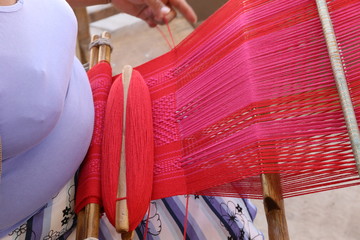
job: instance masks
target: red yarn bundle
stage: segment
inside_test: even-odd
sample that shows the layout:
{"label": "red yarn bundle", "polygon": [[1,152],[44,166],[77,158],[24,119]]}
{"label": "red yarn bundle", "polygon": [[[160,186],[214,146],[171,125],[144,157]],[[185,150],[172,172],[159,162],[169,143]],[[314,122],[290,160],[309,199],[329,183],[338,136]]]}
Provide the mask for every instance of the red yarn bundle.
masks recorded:
{"label": "red yarn bundle", "polygon": [[103,146],[103,160],[101,166],[101,182],[104,212],[107,214],[110,222],[114,225],[115,219],[115,214],[116,206],[115,201],[117,193],[116,189],[117,189],[119,174],[122,139],[123,123],[123,86],[120,75],[115,80],[110,91],[105,115]]}
{"label": "red yarn bundle", "polygon": [[128,96],[126,120],[126,147],[127,191],[130,231],[134,230],[141,221],[147,210],[151,199],[153,181],[154,151],[154,145],[152,113],[150,94],[148,88],[139,72],[134,70],[132,76]]}
{"label": "red yarn bundle", "polygon": [[122,82],[122,75],[119,75],[115,81],[109,95],[105,119],[103,153],[104,159],[102,167],[102,187],[103,201],[105,212],[111,223],[115,226],[115,218],[117,195],[121,153],[122,135],[126,133],[125,142],[126,160],[127,202],[129,218],[129,231],[134,230],[141,221],[146,212],[151,199],[154,157],[153,130],[151,103],[149,91],[142,77],[137,71],[133,71],[128,92],[126,111],[126,129],[123,129],[124,90]]}

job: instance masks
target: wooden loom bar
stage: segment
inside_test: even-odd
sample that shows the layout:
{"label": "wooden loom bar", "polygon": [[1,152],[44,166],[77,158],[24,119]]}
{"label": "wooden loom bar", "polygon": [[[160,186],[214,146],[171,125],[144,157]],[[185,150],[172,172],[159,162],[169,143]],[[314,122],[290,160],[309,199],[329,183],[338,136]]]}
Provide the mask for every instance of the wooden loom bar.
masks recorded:
{"label": "wooden loom bar", "polygon": [[77,218],[76,235],[76,240],[81,240],[85,239],[85,227],[86,229],[85,222],[85,211],[83,208],[81,211],[77,213]]}
{"label": "wooden loom bar", "polygon": [[[99,234],[100,217],[101,217],[100,211],[100,207],[99,205],[94,203],[89,203],[85,208],[85,223],[87,224],[86,233],[86,238],[98,238]],[[98,60],[97,62],[105,61],[109,63],[110,63],[111,53],[111,49],[109,45],[103,44],[99,46],[98,56]],[[106,40],[110,39],[110,33],[106,32],[103,32],[101,38]]]}
{"label": "wooden loom bar", "polygon": [[356,163],[356,167],[360,176],[360,134],[353,105],[347,83],[345,73],[343,66],[339,49],[337,42],[335,33],[329,12],[326,0],[316,0],[318,10],[327,46],[333,72],[340,99],[345,120],[351,143],[354,156]]}
{"label": "wooden loom bar", "polygon": [[264,208],[266,216],[268,227],[268,234],[270,240],[290,240],[289,236],[286,218],[285,214],[285,210],[280,182],[280,175],[277,173],[273,173],[269,174],[261,174],[261,179],[262,183],[263,193]]}
{"label": "wooden loom bar", "polygon": [[[98,239],[99,234],[100,216],[101,216],[100,211],[100,206],[95,203],[90,203],[85,206],[85,208],[78,213],[78,222],[76,238],[77,240],[90,239]],[[99,46],[95,44],[91,47],[90,52],[90,56],[89,67],[90,69],[98,63],[98,62],[103,61],[110,63],[111,57],[111,48],[108,44],[103,44]],[[110,40],[110,35],[108,32],[104,32],[101,37],[106,40]],[[91,41],[93,43],[97,41],[101,38],[97,35],[93,35]]]}
{"label": "wooden loom bar", "polygon": [[85,225],[86,223],[85,232],[85,239],[97,239],[99,235],[100,217],[100,208],[99,204],[94,203],[90,203],[85,206]]}
{"label": "wooden loom bar", "polygon": [[[106,44],[100,44],[99,49],[99,56],[98,62],[105,61],[109,63],[110,63],[111,52],[111,48],[110,45]],[[111,37],[109,32],[103,32],[102,35],[102,39],[105,39],[103,40],[108,41],[110,38]]]}
{"label": "wooden loom bar", "polygon": [[[263,203],[267,221],[268,229],[269,240],[288,240],[290,239],[286,220],[285,209],[282,192],[280,173],[264,173],[260,175],[261,179],[263,195]],[[277,156],[277,151],[274,145],[272,150],[272,155]],[[278,164],[276,162],[272,164]]]}
{"label": "wooden loom bar", "polygon": [[[90,69],[95,66],[98,62],[99,54],[99,47],[97,46],[92,46],[90,50],[89,65],[89,69]],[[92,35],[91,42],[93,42],[97,41],[100,37],[98,35],[94,35],[93,37]]]}

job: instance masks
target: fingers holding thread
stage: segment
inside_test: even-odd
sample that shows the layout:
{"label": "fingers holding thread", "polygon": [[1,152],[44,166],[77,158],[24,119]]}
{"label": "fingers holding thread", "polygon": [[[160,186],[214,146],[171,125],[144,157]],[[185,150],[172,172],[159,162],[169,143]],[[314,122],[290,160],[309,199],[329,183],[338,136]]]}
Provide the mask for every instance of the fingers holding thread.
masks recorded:
{"label": "fingers holding thread", "polygon": [[196,14],[190,5],[184,0],[169,0],[168,4],[178,10],[188,21],[192,23],[196,23],[197,21],[197,16]]}
{"label": "fingers holding thread", "polygon": [[150,27],[154,27],[159,24],[164,24],[169,22],[175,18],[177,13],[175,9],[179,12],[190,22],[195,23],[197,18],[195,13],[189,4],[184,0],[112,0],[112,2],[116,8],[117,8],[121,11],[137,17],[147,22]]}
{"label": "fingers holding thread", "polygon": [[159,0],[145,0],[145,2],[149,7],[153,13],[155,21],[160,22],[161,22],[166,15],[172,10],[161,1]]}
{"label": "fingers holding thread", "polygon": [[145,2],[151,10],[153,13],[154,18],[152,19],[158,24],[162,24],[167,23],[174,19],[177,15],[175,9],[177,9],[189,22],[194,23],[197,21],[197,17],[194,11],[190,5],[184,0],[145,0]]}

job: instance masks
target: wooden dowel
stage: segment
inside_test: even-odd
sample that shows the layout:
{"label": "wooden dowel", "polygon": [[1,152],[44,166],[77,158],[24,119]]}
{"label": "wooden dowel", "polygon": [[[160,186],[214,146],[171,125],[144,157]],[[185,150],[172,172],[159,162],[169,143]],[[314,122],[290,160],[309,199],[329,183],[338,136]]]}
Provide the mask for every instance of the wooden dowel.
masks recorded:
{"label": "wooden dowel", "polygon": [[[111,51],[111,47],[109,45],[105,44],[101,45],[100,44],[99,50],[99,54],[98,61],[108,61],[106,62],[110,63]],[[103,32],[101,38],[108,40],[111,36],[109,32]]]}
{"label": "wooden dowel", "polygon": [[[86,216],[85,211],[85,210],[87,206],[85,206],[77,215],[77,225],[76,240],[82,240],[87,238],[88,226],[88,224],[87,224],[89,216]],[[99,51],[98,47],[95,46],[90,49],[89,63],[89,67],[90,69],[95,65],[97,64],[98,60],[98,55]],[[92,42],[97,40],[100,37],[97,35],[93,35],[91,39]],[[87,212],[93,212],[88,209]]]}
{"label": "wooden dowel", "polygon": [[[79,212],[78,217],[77,235],[76,238],[77,240],[81,240],[89,238],[98,238],[99,234],[100,218],[100,206],[95,203],[90,203],[85,206],[84,209]],[[110,59],[111,51],[110,46],[106,45],[102,45],[98,46],[92,46],[90,50],[90,54],[89,67],[90,69],[96,65],[100,61],[106,61],[110,63]],[[105,31],[102,35],[103,38],[110,39],[110,34]],[[100,37],[97,35],[95,35],[91,38],[92,42],[97,41]]]}
{"label": "wooden dowel", "polygon": [[119,199],[116,203],[116,216],[115,225],[117,232],[121,233],[125,233],[129,232],[129,224],[127,203],[126,194],[127,190],[126,183],[126,156],[125,152],[126,136],[125,138],[126,132],[126,119],[127,99],[128,93],[132,72],[132,67],[128,66],[125,66],[122,71],[122,76],[124,92],[124,108],[123,121],[122,144],[121,153],[120,168],[118,184],[117,197]]}
{"label": "wooden dowel", "polygon": [[[87,238],[98,238],[99,234],[100,218],[100,206],[95,203],[90,203],[85,206],[85,231],[86,229],[85,236]],[[92,67],[101,61],[106,61],[110,64],[111,50],[109,45],[104,44],[97,47],[97,46],[92,47],[90,51],[90,56],[92,56],[92,60],[90,66]],[[111,36],[108,32],[103,32],[101,38],[105,38],[105,39],[109,40]],[[92,39],[93,42],[99,39],[99,36],[95,35]]]}
{"label": "wooden dowel", "polygon": [[86,223],[85,232],[85,238],[98,238],[99,234],[100,218],[100,208],[99,204],[94,203],[90,203],[85,206],[85,225]]}
{"label": "wooden dowel", "polygon": [[85,223],[85,211],[83,208],[79,213],[78,211],[77,218],[76,235],[76,240],[82,240],[86,238],[85,235],[86,230]]}
{"label": "wooden dowel", "polygon": [[129,232],[123,233],[121,235],[121,239],[124,240],[132,240],[134,236],[134,231]]}
{"label": "wooden dowel", "polygon": [[340,53],[336,38],[335,33],[330,16],[326,0],[316,0],[318,10],[326,43],[333,72],[344,116],[354,156],[356,163],[356,167],[360,176],[360,132],[350,94],[348,87]]}
{"label": "wooden dowel", "polygon": [[[99,56],[99,47],[97,46],[93,46],[92,48],[91,46],[90,52],[89,63],[89,67],[90,69],[95,66],[98,62]],[[99,39],[100,37],[97,35],[93,35],[91,39],[91,42],[93,42]]]}
{"label": "wooden dowel", "polygon": [[264,207],[266,215],[268,226],[268,234],[270,240],[290,240],[289,236],[286,219],[281,187],[280,180],[280,175],[277,173],[273,173],[269,174],[261,174],[261,177],[263,192]]}
{"label": "wooden dowel", "polygon": [[[267,221],[268,228],[268,232],[269,240],[288,240],[290,239],[286,220],[285,209],[282,192],[281,179],[280,173],[262,173],[260,176],[262,185],[263,197],[263,203]],[[262,164],[266,168],[270,166],[275,167],[278,163],[276,157],[279,153],[274,142],[267,151],[267,154],[273,156],[274,158],[272,162],[266,162]]]}

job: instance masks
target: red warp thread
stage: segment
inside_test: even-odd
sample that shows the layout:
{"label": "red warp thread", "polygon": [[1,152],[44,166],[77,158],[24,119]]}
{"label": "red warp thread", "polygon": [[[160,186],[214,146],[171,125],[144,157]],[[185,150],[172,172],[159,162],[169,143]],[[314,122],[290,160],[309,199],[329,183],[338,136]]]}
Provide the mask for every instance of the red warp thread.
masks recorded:
{"label": "red warp thread", "polygon": [[124,198],[117,198],[114,200],[119,201],[127,199],[127,197],[122,197]]}
{"label": "red warp thread", "polygon": [[173,45],[172,49],[173,47],[174,49],[176,45],[174,39],[170,26],[170,25],[167,19],[164,20],[167,27],[168,32]]}
{"label": "red warp thread", "polygon": [[167,29],[169,36],[171,40],[171,44],[166,35],[159,26],[156,26],[156,28],[159,32],[163,38],[166,42],[170,49],[176,48],[175,47],[176,45],[174,39],[169,23],[166,19],[164,19]]}
{"label": "red warp thread", "polygon": [[186,197],[186,207],[185,211],[184,224],[183,239],[184,240],[186,240],[187,234],[188,217],[189,205],[189,200],[190,196],[188,194]]}
{"label": "red warp thread", "polygon": [[166,42],[169,47],[170,50],[173,49],[173,44],[172,46],[166,35],[159,26],[156,26],[156,28],[161,35],[162,37]]}
{"label": "red warp thread", "polygon": [[[262,198],[260,175],[264,173],[280,173],[283,197],[290,197],[351,186],[360,184],[359,178],[347,131],[315,2],[311,0],[260,0],[248,1],[230,0],[218,12],[213,15],[172,51],[137,68],[142,74],[150,92],[153,118],[154,148],[155,162],[150,166],[144,156],[139,156],[140,160],[127,161],[127,180],[129,215],[135,222],[131,223],[132,229],[141,219],[146,210],[137,211],[136,206],[147,208],[149,201],[148,194],[153,186],[152,200],[180,194],[196,194]],[[333,0],[329,5],[334,26],[340,45],[348,83],[358,119],[360,115],[360,59],[357,49],[360,40],[351,36],[360,34],[360,2]],[[110,194],[110,205],[115,203],[118,176],[121,140],[116,140],[107,151],[111,162],[103,171],[109,182],[116,181],[104,194]],[[145,135],[143,128],[151,128],[149,120],[132,127],[126,146],[136,156],[143,147],[138,143]],[[110,110],[109,128],[106,135],[110,139],[122,136],[117,126],[122,126],[122,114],[111,116],[111,111],[121,111],[115,105]],[[115,209],[106,207],[107,214],[113,222]],[[154,173],[153,181],[144,179],[150,179],[149,173]],[[148,97],[142,101],[148,104]],[[139,120],[134,115],[130,119]],[[148,144],[153,143],[149,136]],[[149,156],[153,156],[149,147]],[[140,165],[134,164],[141,161]]]}
{"label": "red warp thread", "polygon": [[[155,153],[153,199],[190,193],[255,198],[262,198],[262,189],[259,175],[263,173],[280,173],[284,198],[356,185],[360,183],[343,115],[315,1],[310,0],[276,1],[262,0],[246,1],[230,0],[217,12],[209,18],[172,51],[137,68],[142,73],[151,93],[154,119]],[[348,83],[358,119],[360,115],[360,61],[356,49],[360,39],[352,37],[360,34],[359,2],[335,0],[328,3],[339,43]]]}

